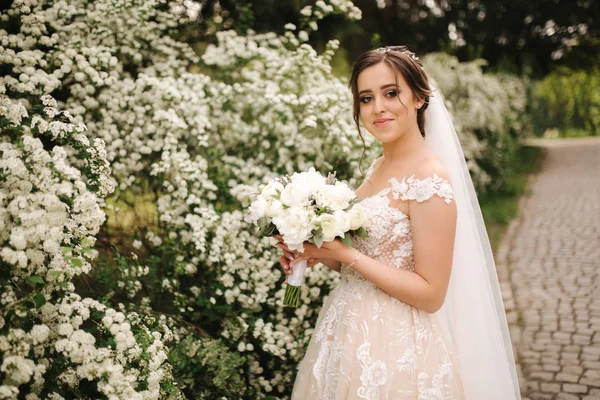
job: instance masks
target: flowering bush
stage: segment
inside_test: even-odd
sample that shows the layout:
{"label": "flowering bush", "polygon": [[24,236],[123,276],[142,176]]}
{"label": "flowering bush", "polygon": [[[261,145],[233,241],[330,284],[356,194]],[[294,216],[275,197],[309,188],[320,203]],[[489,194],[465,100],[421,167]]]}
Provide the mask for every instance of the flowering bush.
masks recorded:
{"label": "flowering bush", "polygon": [[[302,290],[303,304],[295,310],[281,308],[283,274],[276,265],[279,254],[271,238],[259,238],[243,214],[258,186],[276,176],[314,167],[321,171],[337,170],[339,177],[355,188],[361,178],[359,167],[362,145],[352,122],[351,95],[344,82],[331,73],[330,61],[339,43],[331,40],[320,55],[307,42],[310,33],[318,28],[318,21],[333,12],[359,19],[360,11],[348,0],[318,1],[302,10],[300,26],[286,25],[286,34],[222,31],[200,57],[176,36],[187,24],[189,1],[180,0],[16,0],[0,16],[0,150],[0,308],[0,398],[62,398],[245,398],[286,397],[318,312],[317,306],[340,278],[325,267],[312,269]],[[518,130],[515,109],[505,103],[519,98],[516,83],[507,89],[472,66],[446,81],[447,60],[432,58],[425,66],[438,80],[451,103],[460,129],[472,170],[483,188],[490,183],[484,156],[494,143],[486,132],[504,132],[507,127]],[[98,237],[107,238],[106,211],[110,222],[121,217],[111,206],[129,195],[149,200],[157,222],[132,229],[134,238],[118,237],[119,253],[95,244]],[[481,88],[491,110],[479,110],[473,122],[469,103]],[[381,150],[367,135],[364,168]],[[135,250],[131,256],[120,255],[125,248]],[[458,80],[466,72],[474,79]],[[94,290],[78,284],[85,280]]]}
{"label": "flowering bush", "polygon": [[468,62],[460,63],[457,58],[446,54],[438,53],[423,56],[425,68],[445,97],[445,103],[451,114],[476,188],[481,192],[502,187],[510,177],[512,160],[519,139],[530,131],[530,122],[527,116],[527,85],[523,80],[513,76],[497,74],[483,74],[479,62]]}
{"label": "flowering bush", "polygon": [[30,109],[4,95],[5,87],[0,85],[0,274],[2,281],[0,288],[0,379],[0,398],[17,398],[22,389],[31,398],[63,398],[95,393],[109,397],[158,398],[166,391],[160,385],[170,381],[170,370],[165,363],[167,356],[161,333],[150,330],[141,317],[133,314],[126,315],[89,298],[83,299],[74,292],[73,277],[90,271],[92,258],[97,254],[94,249],[95,237],[103,223],[102,199],[114,190],[103,141],[97,138],[92,144],[84,134],[85,126],[74,123],[70,113],[57,110],[55,100],[49,96],[42,96],[42,104],[28,104]]}

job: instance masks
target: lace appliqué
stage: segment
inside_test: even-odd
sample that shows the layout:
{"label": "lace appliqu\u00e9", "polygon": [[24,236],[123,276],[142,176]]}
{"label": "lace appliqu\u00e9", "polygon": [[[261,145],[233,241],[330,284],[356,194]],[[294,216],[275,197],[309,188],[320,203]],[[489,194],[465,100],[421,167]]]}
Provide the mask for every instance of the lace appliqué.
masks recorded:
{"label": "lace appliqu\u00e9", "polygon": [[375,400],[379,399],[379,387],[384,385],[387,381],[388,375],[386,364],[380,360],[372,360],[370,354],[370,343],[366,342],[359,346],[356,352],[356,356],[360,363],[362,368],[362,372],[360,377],[362,385],[357,389],[357,395],[361,398],[369,400]]}
{"label": "lace appliqu\u00e9", "polygon": [[389,180],[392,186],[393,199],[397,200],[400,199],[404,201],[409,200],[415,200],[418,202],[422,202],[427,200],[437,194],[440,197],[444,199],[447,204],[450,204],[454,197],[453,190],[449,182],[434,173],[433,176],[422,180],[418,179],[413,175],[407,179],[408,178],[403,177],[401,183],[394,177]]}
{"label": "lace appliqu\u00e9", "polygon": [[407,374],[411,374],[416,371],[417,363],[416,354],[414,348],[408,347],[400,357],[396,361],[396,366],[399,371]]}
{"label": "lace appliqu\u00e9", "polygon": [[343,344],[337,337],[330,341],[323,342],[316,361],[313,367],[313,375],[317,383],[318,389],[322,395],[318,398],[330,399],[335,397],[335,390],[339,376],[339,372],[335,367],[342,355],[343,349]]}

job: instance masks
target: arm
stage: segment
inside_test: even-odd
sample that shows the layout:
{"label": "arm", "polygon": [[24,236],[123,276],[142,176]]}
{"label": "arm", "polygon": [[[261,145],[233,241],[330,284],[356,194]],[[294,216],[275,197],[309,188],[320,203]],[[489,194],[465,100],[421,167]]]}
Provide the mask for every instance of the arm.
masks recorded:
{"label": "arm", "polygon": [[[413,251],[415,263],[415,272],[401,270],[373,259],[363,254],[359,258],[352,268],[386,292],[398,300],[430,313],[436,312],[442,306],[448,286],[451,270],[456,229],[456,206],[454,202],[447,204],[439,196],[434,196],[421,204],[410,199],[409,204],[412,232]],[[347,265],[351,263],[359,253],[356,249],[346,247],[340,254],[340,261]]]}
{"label": "arm", "polygon": [[332,270],[338,272],[338,273],[341,272],[341,262],[333,259],[321,259],[321,263],[323,264]]}

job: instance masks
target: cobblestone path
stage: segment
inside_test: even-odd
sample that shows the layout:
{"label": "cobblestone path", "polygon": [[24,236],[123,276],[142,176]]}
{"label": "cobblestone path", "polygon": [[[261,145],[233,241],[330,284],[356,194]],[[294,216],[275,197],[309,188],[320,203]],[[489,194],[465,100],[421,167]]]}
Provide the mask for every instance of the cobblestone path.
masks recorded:
{"label": "cobblestone path", "polygon": [[530,180],[529,192],[521,201],[517,218],[512,222],[496,256],[497,265],[519,371],[521,391],[524,400],[551,399],[563,400],[600,399],[600,294],[598,273],[600,269],[600,139],[581,139],[577,140],[542,142],[547,152],[540,172]]}

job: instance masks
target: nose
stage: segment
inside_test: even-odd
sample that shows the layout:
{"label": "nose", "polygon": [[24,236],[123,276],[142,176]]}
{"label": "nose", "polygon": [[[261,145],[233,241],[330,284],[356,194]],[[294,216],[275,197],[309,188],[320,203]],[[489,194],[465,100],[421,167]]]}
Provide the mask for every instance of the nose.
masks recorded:
{"label": "nose", "polygon": [[383,101],[379,96],[375,96],[373,100],[374,106],[373,110],[375,114],[379,114],[386,110],[385,109],[383,102]]}

